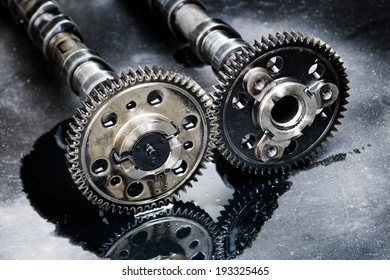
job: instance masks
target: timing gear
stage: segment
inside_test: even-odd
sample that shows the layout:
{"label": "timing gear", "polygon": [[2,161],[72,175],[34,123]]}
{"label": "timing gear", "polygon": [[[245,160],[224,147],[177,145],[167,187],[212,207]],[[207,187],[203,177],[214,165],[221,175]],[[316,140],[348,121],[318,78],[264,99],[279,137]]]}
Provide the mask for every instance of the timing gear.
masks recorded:
{"label": "timing gear", "polygon": [[172,32],[179,38],[183,38],[189,42],[194,53],[204,62],[211,65],[214,71],[218,73],[219,81],[215,92],[217,116],[216,126],[212,131],[219,152],[233,165],[247,171],[257,173],[267,173],[293,167],[307,161],[332,133],[342,117],[341,112],[345,110],[348,86],[347,76],[341,60],[334,50],[318,38],[308,34],[291,32],[278,33],[249,46],[232,27],[220,20],[211,18],[206,12],[203,4],[197,0],[145,0],[153,11],[163,16]]}
{"label": "timing gear", "polygon": [[221,252],[221,238],[217,227],[209,215],[203,210],[191,203],[176,202],[175,204],[136,215],[129,223],[118,232],[112,236],[108,242],[101,247],[102,257],[113,259],[126,260],[146,259],[163,260],[199,260],[214,259],[216,252]]}
{"label": "timing gear", "polygon": [[210,98],[189,78],[172,71],[156,68],[131,70],[117,81],[107,81],[105,86],[97,87],[89,101],[84,103],[84,107],[76,118],[69,135],[68,157],[71,173],[78,187],[90,201],[108,210],[123,212],[137,212],[161,206],[172,200],[172,196],[185,187],[189,186],[211,153],[209,145],[209,120],[205,117],[210,105]]}
{"label": "timing gear", "polygon": [[81,98],[83,107],[79,109],[69,132],[67,155],[70,173],[80,191],[93,203],[107,210],[127,213],[145,210],[164,205],[169,201],[181,190],[190,185],[204,163],[210,156],[210,121],[206,115],[213,116],[213,111],[210,107],[212,102],[210,97],[192,80],[188,77],[170,70],[159,68],[130,70],[119,78],[104,60],[84,44],[77,26],[69,17],[63,14],[58,4],[53,1],[23,0],[5,0],[0,2],[7,7],[18,22],[25,26],[31,39],[42,51],[48,60],[61,68],[69,85]]}
{"label": "timing gear", "polygon": [[284,32],[255,43],[253,47],[243,49],[232,58],[229,65],[225,66],[220,84],[217,88],[221,103],[225,105],[217,112],[218,118],[219,132],[216,136],[217,140],[216,144],[222,155],[237,167],[258,173],[288,167],[296,166],[311,158],[314,152],[335,131],[347,103],[347,81],[343,63],[333,49],[317,38],[304,33]]}

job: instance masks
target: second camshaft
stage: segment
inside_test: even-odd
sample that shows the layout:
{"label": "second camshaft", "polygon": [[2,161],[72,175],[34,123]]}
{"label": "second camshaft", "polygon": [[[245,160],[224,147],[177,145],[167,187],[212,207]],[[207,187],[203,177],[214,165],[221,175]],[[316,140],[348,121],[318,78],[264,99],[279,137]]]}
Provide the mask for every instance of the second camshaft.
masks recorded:
{"label": "second camshaft", "polygon": [[216,124],[218,128],[214,136],[218,150],[230,163],[244,170],[257,173],[265,173],[287,169],[300,165],[310,159],[318,148],[336,131],[347,102],[348,80],[342,60],[330,46],[315,36],[299,32],[283,32],[263,37],[252,46],[243,40],[238,32],[231,26],[219,19],[213,18],[207,13],[204,4],[197,0],[145,0],[151,9],[162,17],[172,32],[178,38],[188,42],[199,59],[210,65],[218,77],[219,83],[216,87],[215,95],[220,103],[216,115]]}

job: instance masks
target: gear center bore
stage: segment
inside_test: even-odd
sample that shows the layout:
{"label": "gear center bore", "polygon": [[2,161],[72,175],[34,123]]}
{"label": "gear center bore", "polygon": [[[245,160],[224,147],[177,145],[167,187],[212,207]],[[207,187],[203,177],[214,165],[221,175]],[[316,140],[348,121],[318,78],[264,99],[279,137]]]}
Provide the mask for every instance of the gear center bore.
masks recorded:
{"label": "gear center bore", "polygon": [[156,169],[162,166],[167,160],[171,152],[169,142],[163,134],[156,132],[147,134],[142,137],[136,142],[131,151],[131,154],[135,165],[141,170],[148,171]]}
{"label": "gear center bore", "polygon": [[275,103],[275,104],[271,111],[271,117],[274,122],[280,124],[285,124],[295,119],[298,113],[300,108],[300,104],[299,104],[297,99],[293,96],[285,96]]}

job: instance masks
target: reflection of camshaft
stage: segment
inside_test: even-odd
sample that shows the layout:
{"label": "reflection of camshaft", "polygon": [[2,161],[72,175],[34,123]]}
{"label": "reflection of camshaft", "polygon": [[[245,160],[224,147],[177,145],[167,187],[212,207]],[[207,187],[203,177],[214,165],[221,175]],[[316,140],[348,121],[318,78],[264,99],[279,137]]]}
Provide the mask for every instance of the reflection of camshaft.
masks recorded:
{"label": "reflection of camshaft", "polygon": [[54,1],[22,0],[3,0],[1,3],[8,8],[18,22],[25,26],[31,38],[40,48],[48,60],[60,67],[73,90],[80,95],[84,107],[79,109],[69,132],[67,155],[70,172],[77,186],[90,201],[107,210],[130,213],[151,208],[166,204],[177,192],[190,184],[209,155],[209,119],[205,116],[211,114],[211,100],[199,86],[189,78],[173,71],[158,67],[130,70],[118,77],[107,63],[93,51],[87,48],[83,42],[76,24],[67,16],[62,13],[60,7]]}
{"label": "reflection of camshaft", "polygon": [[251,171],[259,172],[288,167],[301,163],[310,158],[314,150],[322,144],[334,131],[346,103],[348,84],[343,64],[334,50],[318,38],[304,33],[286,32],[270,35],[268,39],[264,38],[252,46],[248,45],[232,27],[220,20],[212,18],[207,14],[202,3],[197,0],[145,0],[153,11],[163,16],[171,30],[177,37],[186,39],[190,44],[195,54],[204,62],[210,64],[215,72],[219,72],[219,84],[216,88],[216,94],[220,99],[221,107],[217,112],[219,129],[215,136],[219,151],[235,166]]}

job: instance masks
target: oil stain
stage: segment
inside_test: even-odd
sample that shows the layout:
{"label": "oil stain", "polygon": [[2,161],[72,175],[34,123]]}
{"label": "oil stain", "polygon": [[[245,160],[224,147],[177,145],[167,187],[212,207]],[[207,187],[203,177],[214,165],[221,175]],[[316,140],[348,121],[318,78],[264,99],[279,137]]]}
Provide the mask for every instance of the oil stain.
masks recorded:
{"label": "oil stain", "polygon": [[[40,216],[56,226],[56,235],[68,238],[74,244],[97,255],[102,256],[102,246],[114,237],[118,238],[118,232],[125,234],[123,228],[138,217],[114,214],[102,211],[88,201],[75,186],[68,170],[65,155],[66,148],[65,140],[71,119],[62,122],[38,139],[30,153],[22,159],[22,167],[20,173],[23,184],[23,189],[31,204]],[[229,205],[225,205],[225,212],[216,224],[219,229],[226,228],[230,229],[228,243],[233,246],[234,250],[242,250],[250,246],[266,220],[270,219],[273,212],[277,207],[277,199],[290,188],[292,184],[284,179],[275,177],[242,176],[243,172],[226,162],[217,162],[217,172],[210,176],[221,176],[226,184],[232,187],[236,190],[235,198],[229,201]],[[234,217],[233,221],[241,221],[240,223],[234,222],[231,228],[226,223],[227,217]],[[235,256],[234,252],[230,251],[224,257]],[[247,207],[237,211],[237,207],[243,206]],[[250,236],[249,240],[246,236]]]}
{"label": "oil stain", "polygon": [[328,166],[334,163],[340,162],[346,160],[347,156],[350,155],[358,155],[362,153],[362,150],[366,150],[366,149],[371,147],[371,144],[367,144],[367,145],[360,148],[356,148],[352,150],[345,153],[340,153],[333,155],[330,156],[322,160],[315,162],[310,163],[309,165],[303,167],[298,170],[293,170],[289,173],[294,174],[298,173],[301,171],[306,170],[310,170],[319,166]]}

